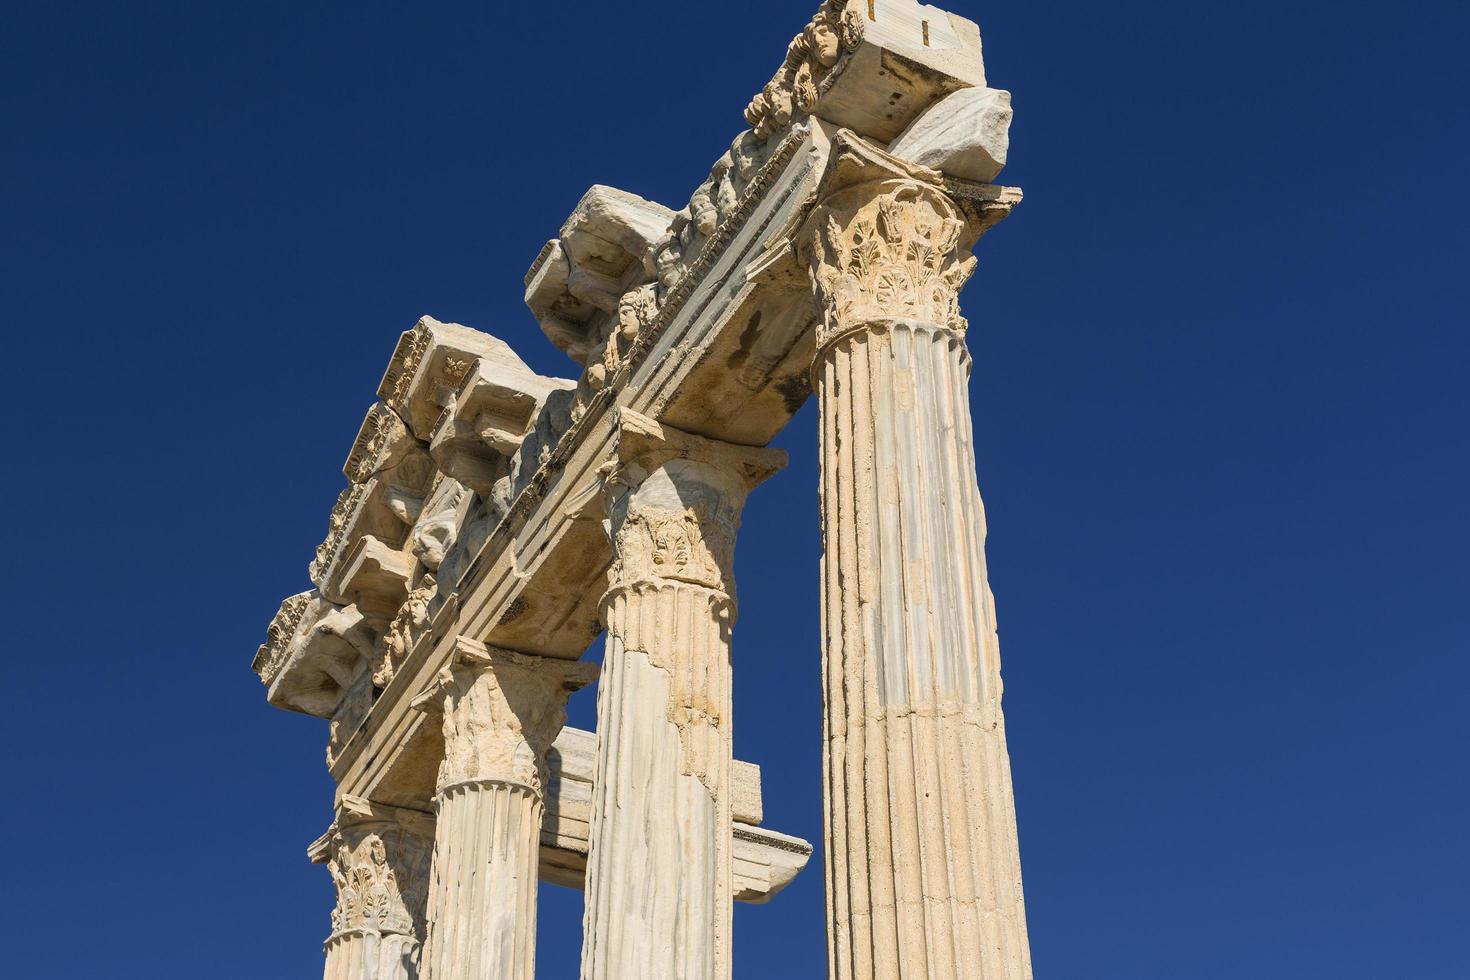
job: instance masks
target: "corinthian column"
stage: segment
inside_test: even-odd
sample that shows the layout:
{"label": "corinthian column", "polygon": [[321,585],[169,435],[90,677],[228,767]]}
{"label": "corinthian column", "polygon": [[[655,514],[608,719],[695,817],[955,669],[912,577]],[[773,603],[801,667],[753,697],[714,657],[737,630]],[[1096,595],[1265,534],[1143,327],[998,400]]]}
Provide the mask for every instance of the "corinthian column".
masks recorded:
{"label": "corinthian column", "polygon": [[310,849],[314,861],[327,864],[337,889],[337,903],[332,915],[332,933],[324,945],[326,960],[324,980],[414,980],[418,975],[419,950],[424,928],[425,897],[432,843],[433,819],[427,814],[374,804],[351,796],[343,798],[334,827]]}
{"label": "corinthian column", "polygon": [[598,700],[597,756],[586,885],[582,977],[587,980],[728,980],[731,974],[732,864],[731,810],[730,639],[736,611],[732,566],[735,538],[746,494],[785,463],[782,451],[731,445],[684,433],[623,409],[618,417],[615,459],[604,486],[615,557],[602,607],[608,638]]}
{"label": "corinthian column", "polygon": [[923,977],[933,980],[1020,980],[1031,977],[1010,772],[1000,704],[1001,686],[995,619],[983,550],[985,521],[976,478],[967,382],[971,366],[956,295],[976,263],[968,246],[1010,206],[993,188],[972,185],[958,203],[935,173],[891,158],[848,134],[840,135],[801,246],[822,311],[813,370],[821,417],[821,499],[824,551],[822,570],[826,754],[824,765],[830,972],[841,980]]}
{"label": "corinthian column", "polygon": [[533,977],[540,836],[546,775],[545,755],[564,723],[567,696],[594,678],[596,665],[528,656],[496,649],[460,636],[453,662],[413,704],[422,710],[442,712],[445,750],[437,782],[437,821],[428,907],[428,931],[424,960],[426,980],[529,980]]}

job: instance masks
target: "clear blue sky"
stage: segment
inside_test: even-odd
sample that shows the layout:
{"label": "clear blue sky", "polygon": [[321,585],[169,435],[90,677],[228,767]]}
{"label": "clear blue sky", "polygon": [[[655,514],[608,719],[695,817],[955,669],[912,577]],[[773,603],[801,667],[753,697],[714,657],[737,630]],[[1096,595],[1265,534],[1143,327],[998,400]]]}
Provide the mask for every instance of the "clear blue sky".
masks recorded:
{"label": "clear blue sky", "polygon": [[[1030,928],[1038,977],[1096,980],[1287,978],[1462,980],[1467,976],[1467,735],[1470,453],[1467,449],[1467,151],[1466,6],[1441,3],[952,3],[982,25],[991,84],[1015,92],[1009,183],[1025,187],[1025,205],[982,244],[980,269],[965,295],[975,367],[972,390],[999,616]],[[588,185],[599,181],[679,205],[742,125],[740,113],[817,0],[557,4],[18,2],[0,20],[0,302],[7,401],[5,505],[12,533],[4,602],[4,975],[31,978],[317,978],[332,888],[303,850],[330,820],[324,722],[270,709],[248,664],[280,599],[307,586],[306,566],[343,479],[339,468],[398,334],[423,313],[493,331],[544,373],[572,372],[521,304],[521,274]],[[743,610],[735,641],[737,754],[764,766],[768,825],[821,841],[815,404],[780,437],[793,464],[752,497],[738,557]],[[736,976],[809,979],[824,969],[821,857],[772,905],[738,910]],[[541,976],[575,975],[580,897],[543,888]],[[590,724],[591,695],[579,695],[573,721]]]}

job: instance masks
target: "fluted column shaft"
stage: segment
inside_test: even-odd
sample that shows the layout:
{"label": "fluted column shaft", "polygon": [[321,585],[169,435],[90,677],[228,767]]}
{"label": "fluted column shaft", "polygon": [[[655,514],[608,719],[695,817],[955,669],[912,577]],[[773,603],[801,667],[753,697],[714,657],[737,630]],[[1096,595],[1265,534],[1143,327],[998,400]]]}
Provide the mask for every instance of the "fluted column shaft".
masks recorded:
{"label": "fluted column shaft", "polygon": [[432,818],[427,814],[380,806],[350,796],[344,800],[332,829],[312,849],[313,860],[326,864],[337,888],[337,904],[332,915],[332,933],[325,943],[325,980],[417,980],[420,948],[424,929],[425,900],[432,844]]}
{"label": "fluted column shaft", "polygon": [[534,975],[536,908],[546,752],[564,723],[567,695],[591,680],[596,667],[493,650],[461,636],[453,663],[414,703],[423,710],[442,711],[445,742],[436,798],[437,818],[423,971],[425,980],[530,980]]}
{"label": "fluted column shaft", "polygon": [[534,977],[535,917],[542,810],[541,796],[529,786],[494,780],[481,780],[448,785],[438,794],[438,828],[434,877],[430,894],[430,941],[427,948],[426,978],[528,978]]}
{"label": "fluted column shaft", "polygon": [[746,493],[785,462],[780,452],[727,445],[679,432],[627,411],[619,414],[616,467],[605,486],[615,558],[602,610],[609,637],[599,688],[597,761],[586,884],[582,976],[585,980],[729,980],[733,891],[731,816],[730,637],[736,608],[731,567],[735,535]]}
{"label": "fluted column shaft", "polygon": [[873,153],[848,167],[848,182],[833,181],[811,222],[804,252],[823,311],[813,376],[821,414],[822,573],[826,752],[824,762],[830,973],[839,980],[1025,980],[1031,976],[1011,781],[1004,731],[996,627],[983,550],[986,524],[977,484],[968,395],[969,359],[955,296],[972,269],[970,224],[938,186]]}

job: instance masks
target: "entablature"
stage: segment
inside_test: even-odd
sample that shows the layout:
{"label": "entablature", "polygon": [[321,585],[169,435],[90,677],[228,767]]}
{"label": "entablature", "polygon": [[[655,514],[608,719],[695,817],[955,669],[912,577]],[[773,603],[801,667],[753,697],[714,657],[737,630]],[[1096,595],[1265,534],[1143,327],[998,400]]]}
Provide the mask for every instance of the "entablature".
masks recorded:
{"label": "entablature", "polygon": [[407,702],[447,662],[457,635],[540,656],[577,659],[601,630],[597,608],[611,558],[599,502],[600,472],[612,457],[614,408],[738,446],[765,446],[809,397],[819,308],[802,248],[808,220],[832,185],[866,166],[879,179],[910,181],[952,201],[969,245],[1020,201],[1020,191],[972,179],[1003,164],[1010,99],[985,87],[978,29],[967,20],[909,0],[828,1],[789,48],[781,69],[746,111],[751,128],[739,134],[678,212],[614,188],[593,187],[539,255],[526,278],[526,302],[549,338],[584,367],[578,382],[535,376],[502,342],[464,327],[425,318],[402,336],[346,468],[349,480],[312,573],[326,598],[354,605],[376,625],[379,693],[362,719],[338,733],[331,769],[346,791],[376,798],[436,752],[434,737]]}

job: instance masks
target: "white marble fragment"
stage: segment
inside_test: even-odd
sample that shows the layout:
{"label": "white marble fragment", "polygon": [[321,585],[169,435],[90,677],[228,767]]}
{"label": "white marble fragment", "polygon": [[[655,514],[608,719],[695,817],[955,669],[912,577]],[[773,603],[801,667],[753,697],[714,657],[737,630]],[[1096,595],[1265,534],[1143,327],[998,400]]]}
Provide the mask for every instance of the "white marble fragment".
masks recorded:
{"label": "white marble fragment", "polygon": [[993,182],[1005,165],[1008,147],[1008,129],[1013,117],[1010,92],[987,88],[967,88],[950,94],[919,115],[891,144],[889,151],[895,157],[935,169],[951,176],[983,183]]}

